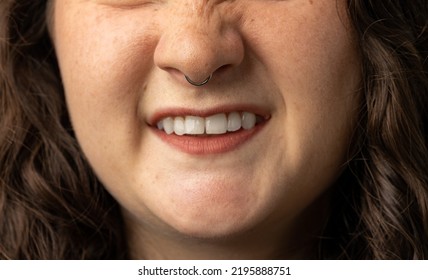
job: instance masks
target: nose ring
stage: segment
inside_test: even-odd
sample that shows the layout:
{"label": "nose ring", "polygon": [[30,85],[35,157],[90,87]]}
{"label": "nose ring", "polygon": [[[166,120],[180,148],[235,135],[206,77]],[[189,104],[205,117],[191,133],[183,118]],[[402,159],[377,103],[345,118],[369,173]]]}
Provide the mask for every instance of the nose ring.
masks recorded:
{"label": "nose ring", "polygon": [[212,73],[210,76],[203,81],[199,83],[197,82],[192,81],[187,75],[184,75],[188,83],[189,83],[194,86],[199,87],[204,85],[208,83],[212,77]]}

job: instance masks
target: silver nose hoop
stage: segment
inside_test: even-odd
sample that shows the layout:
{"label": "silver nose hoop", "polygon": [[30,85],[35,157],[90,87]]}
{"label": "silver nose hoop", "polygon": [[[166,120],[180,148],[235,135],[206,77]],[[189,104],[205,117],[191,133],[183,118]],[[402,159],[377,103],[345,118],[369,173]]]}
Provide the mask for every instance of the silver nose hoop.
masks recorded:
{"label": "silver nose hoop", "polygon": [[199,87],[200,87],[206,84],[211,80],[212,76],[212,73],[210,76],[203,81],[199,83],[192,80],[186,75],[184,75],[188,83],[189,83],[194,86]]}

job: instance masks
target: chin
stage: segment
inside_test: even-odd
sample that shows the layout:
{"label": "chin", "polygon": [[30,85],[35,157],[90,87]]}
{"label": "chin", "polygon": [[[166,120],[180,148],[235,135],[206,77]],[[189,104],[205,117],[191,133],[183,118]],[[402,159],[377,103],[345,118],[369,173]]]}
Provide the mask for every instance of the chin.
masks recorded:
{"label": "chin", "polygon": [[181,220],[172,224],[173,228],[177,232],[181,235],[187,238],[192,238],[208,240],[215,240],[231,238],[238,236],[243,233],[251,229],[253,224],[249,221],[233,221],[226,218],[222,220],[221,217],[217,217],[216,221],[206,222],[206,220],[199,220],[183,221]]}
{"label": "chin", "polygon": [[229,237],[237,235],[246,231],[257,225],[263,218],[263,211],[256,211],[255,207],[250,208],[242,203],[217,204],[216,202],[209,203],[201,203],[205,205],[199,207],[197,203],[182,205],[182,207],[170,207],[167,212],[163,212],[162,220],[177,232],[184,236],[205,239],[216,239]]}

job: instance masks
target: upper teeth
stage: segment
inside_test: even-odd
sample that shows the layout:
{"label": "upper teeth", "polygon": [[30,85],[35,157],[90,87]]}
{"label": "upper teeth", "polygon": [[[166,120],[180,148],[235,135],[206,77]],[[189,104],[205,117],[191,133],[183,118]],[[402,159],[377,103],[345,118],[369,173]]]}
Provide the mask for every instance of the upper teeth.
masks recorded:
{"label": "upper teeth", "polygon": [[256,125],[257,119],[256,115],[253,113],[245,112],[241,113],[237,112],[233,112],[228,114],[222,113],[210,116],[205,118],[196,116],[186,116],[168,117],[158,122],[157,125],[158,129],[163,130],[168,134],[184,135],[185,134],[190,135],[213,134],[223,134],[236,131],[242,128],[246,130],[250,130]]}

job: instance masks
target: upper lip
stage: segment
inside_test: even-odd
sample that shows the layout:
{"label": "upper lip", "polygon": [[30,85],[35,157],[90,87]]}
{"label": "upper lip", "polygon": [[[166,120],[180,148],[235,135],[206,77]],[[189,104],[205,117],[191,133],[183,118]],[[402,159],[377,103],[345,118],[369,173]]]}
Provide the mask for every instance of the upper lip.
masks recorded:
{"label": "upper lip", "polygon": [[150,126],[154,126],[160,121],[168,117],[187,116],[193,116],[206,117],[217,114],[221,113],[242,112],[248,112],[253,113],[267,120],[270,118],[271,114],[269,110],[260,106],[252,104],[237,104],[233,105],[226,105],[203,109],[201,108],[172,107],[162,108],[157,110],[152,114],[148,117],[147,122]]}

